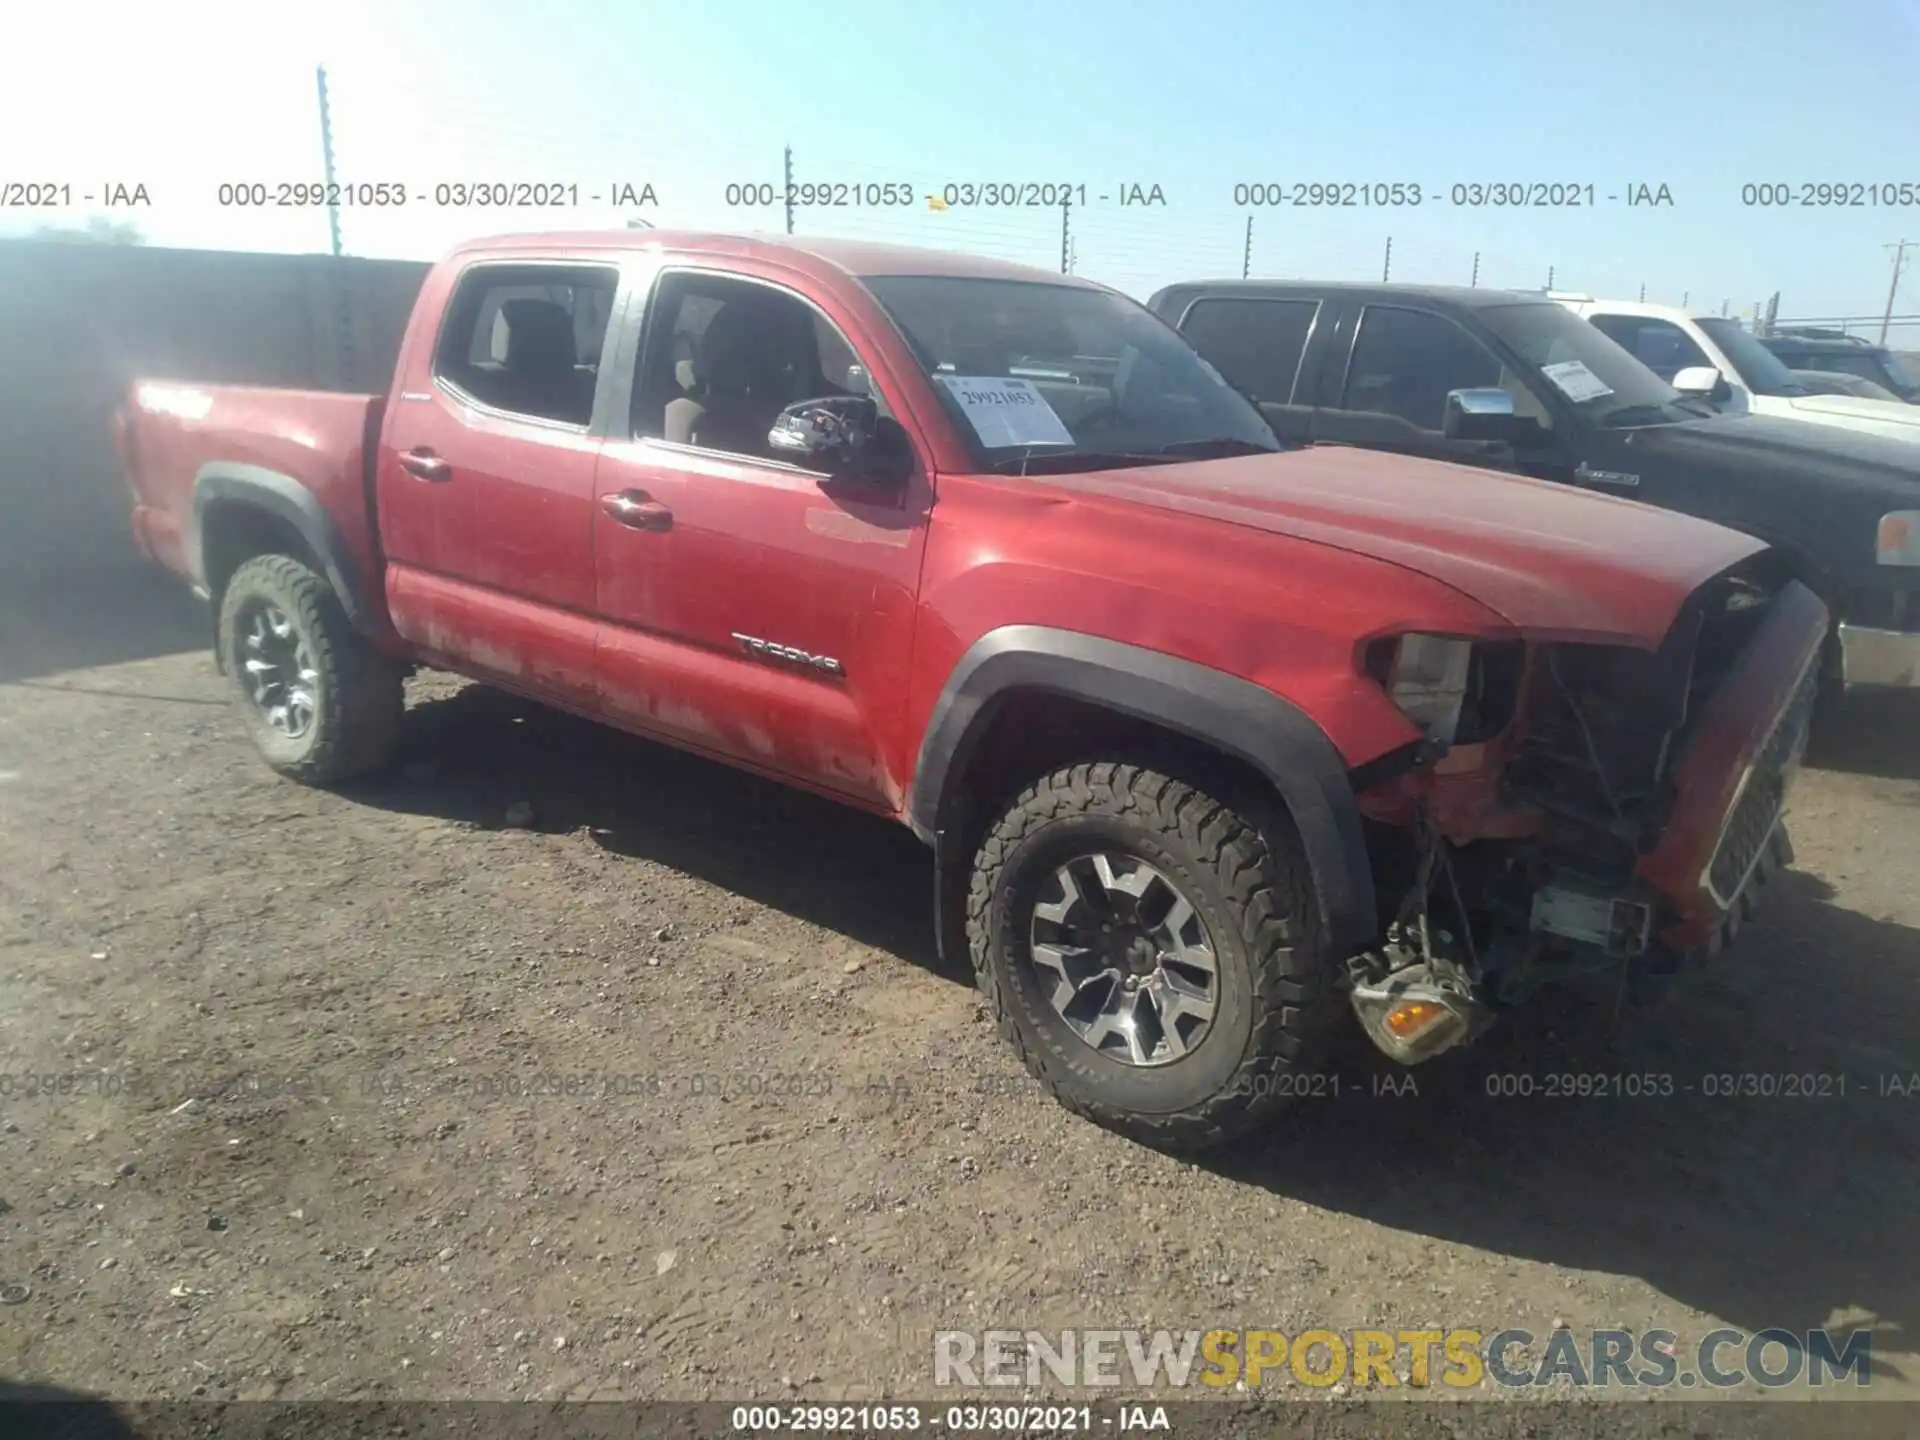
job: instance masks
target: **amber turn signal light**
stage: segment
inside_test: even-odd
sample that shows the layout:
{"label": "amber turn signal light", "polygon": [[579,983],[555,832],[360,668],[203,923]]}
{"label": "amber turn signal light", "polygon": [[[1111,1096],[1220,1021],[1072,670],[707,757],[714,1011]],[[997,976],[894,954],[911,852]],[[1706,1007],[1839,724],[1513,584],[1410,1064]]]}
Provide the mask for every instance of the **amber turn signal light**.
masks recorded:
{"label": "amber turn signal light", "polygon": [[1412,1039],[1439,1022],[1450,1018],[1450,1012],[1440,1006],[1424,1001],[1409,1001],[1393,1008],[1384,1019],[1385,1026],[1393,1034],[1402,1039]]}

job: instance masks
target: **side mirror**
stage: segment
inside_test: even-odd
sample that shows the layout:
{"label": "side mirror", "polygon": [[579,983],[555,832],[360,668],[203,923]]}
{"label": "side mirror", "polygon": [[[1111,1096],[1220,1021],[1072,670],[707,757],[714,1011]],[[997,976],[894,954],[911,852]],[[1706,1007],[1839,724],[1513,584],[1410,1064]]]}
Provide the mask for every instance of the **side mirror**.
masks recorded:
{"label": "side mirror", "polygon": [[1731,388],[1718,368],[1710,366],[1694,366],[1681,369],[1674,376],[1670,383],[1675,390],[1688,397],[1717,401],[1731,398]]}
{"label": "side mirror", "polygon": [[784,408],[767,436],[773,454],[808,468],[820,470],[835,478],[877,483],[892,481],[900,471],[896,458],[908,450],[898,426],[881,418],[874,398],[858,395],[836,395],[799,401]]}
{"label": "side mirror", "polygon": [[1516,443],[1538,431],[1537,423],[1530,418],[1516,415],[1514,397],[1507,390],[1496,388],[1456,389],[1448,393],[1442,432],[1447,439]]}

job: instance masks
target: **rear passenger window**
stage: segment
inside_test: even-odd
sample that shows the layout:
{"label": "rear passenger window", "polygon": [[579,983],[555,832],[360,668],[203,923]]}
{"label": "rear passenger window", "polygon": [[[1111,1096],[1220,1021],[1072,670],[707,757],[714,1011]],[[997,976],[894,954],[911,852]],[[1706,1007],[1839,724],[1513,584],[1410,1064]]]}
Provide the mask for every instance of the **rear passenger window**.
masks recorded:
{"label": "rear passenger window", "polygon": [[1290,404],[1306,344],[1318,309],[1317,301],[1236,299],[1201,299],[1188,310],[1179,327],[1188,340],[1232,385],[1256,401]]}
{"label": "rear passenger window", "polygon": [[591,418],[598,369],[617,285],[617,271],[609,267],[484,265],[467,271],[456,286],[436,352],[433,372],[442,382],[479,404],[516,415],[585,427]]}
{"label": "rear passenger window", "polygon": [[1426,312],[1371,305],[1364,310],[1359,334],[1351,352],[1342,409],[1394,415],[1421,429],[1438,432],[1444,427],[1447,394],[1456,389],[1500,387],[1504,368],[1487,348],[1449,319]]}

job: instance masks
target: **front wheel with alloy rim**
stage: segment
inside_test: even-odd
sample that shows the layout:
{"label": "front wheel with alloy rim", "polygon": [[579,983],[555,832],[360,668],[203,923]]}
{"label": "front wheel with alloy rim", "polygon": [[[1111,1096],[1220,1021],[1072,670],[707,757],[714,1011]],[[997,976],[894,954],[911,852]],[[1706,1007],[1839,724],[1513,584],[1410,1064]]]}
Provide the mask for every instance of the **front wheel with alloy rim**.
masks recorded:
{"label": "front wheel with alloy rim", "polygon": [[1340,1019],[1304,859],[1283,811],[1233,802],[1227,785],[1196,783],[1146,764],[1099,762],[1066,767],[1029,786],[990,826],[976,856],[968,908],[969,940],[977,977],[1003,1032],[1029,1068],[1069,1109],[1143,1142],[1176,1150],[1204,1149],[1258,1126],[1295,1094],[1310,1092],[1309,1075]]}
{"label": "front wheel with alloy rim", "polygon": [[330,784],[372,770],[385,761],[397,740],[403,708],[402,671],[353,627],[337,595],[322,576],[289,555],[263,555],[247,560],[231,576],[222,594],[218,632],[222,659],[238,689],[251,738],[267,763],[280,774],[312,784]]}

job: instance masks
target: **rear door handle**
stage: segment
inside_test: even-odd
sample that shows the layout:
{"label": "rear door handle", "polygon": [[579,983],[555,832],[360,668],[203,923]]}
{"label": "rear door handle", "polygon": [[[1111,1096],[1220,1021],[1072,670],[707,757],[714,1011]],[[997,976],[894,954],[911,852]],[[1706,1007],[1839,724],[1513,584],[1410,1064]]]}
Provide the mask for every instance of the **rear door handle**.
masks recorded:
{"label": "rear door handle", "polygon": [[423,447],[398,454],[398,463],[407,472],[423,480],[438,482],[451,478],[450,466],[447,461],[437,456],[429,449]]}
{"label": "rear door handle", "polygon": [[606,514],[619,524],[638,530],[663,531],[672,528],[672,512],[668,506],[649,497],[642,491],[630,489],[601,496],[601,505]]}

